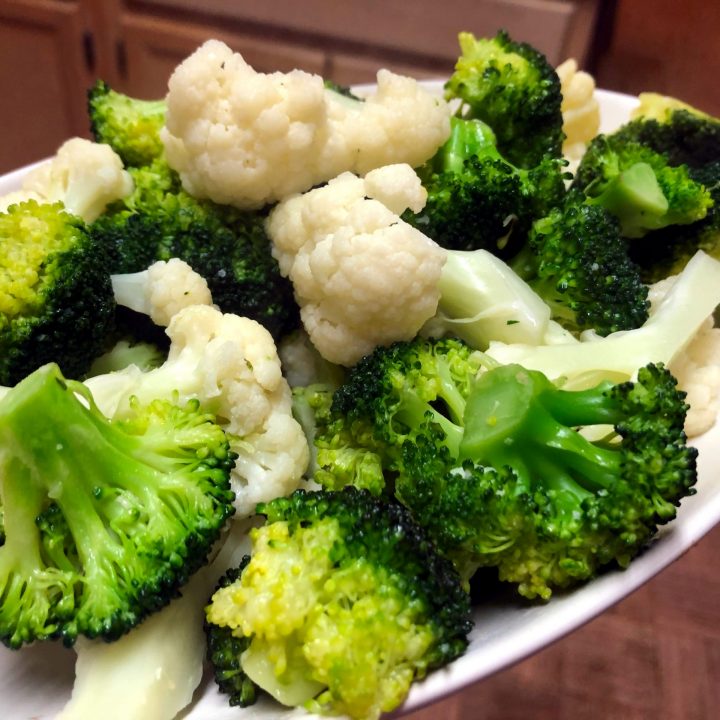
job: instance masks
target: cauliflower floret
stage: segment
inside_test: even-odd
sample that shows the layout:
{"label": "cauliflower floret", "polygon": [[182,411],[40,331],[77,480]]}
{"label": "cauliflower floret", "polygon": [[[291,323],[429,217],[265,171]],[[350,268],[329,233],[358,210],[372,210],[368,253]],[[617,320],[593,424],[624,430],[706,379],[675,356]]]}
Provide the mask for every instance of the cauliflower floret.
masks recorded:
{"label": "cauliflower floret", "polygon": [[322,77],[297,70],[287,73],[258,73],[224,43],[211,39],[176,68],[168,84],[166,127],[161,131],[168,163],[180,174],[185,189],[192,195],[243,208],[259,207],[308,189],[348,170],[362,174],[376,167],[401,162],[417,166],[430,158],[449,135],[449,109],[446,103],[423,89],[415,80],[379,71],[377,92],[363,103],[325,89]]}
{"label": "cauliflower floret", "polygon": [[[669,365],[669,369],[677,379],[679,388],[687,393],[686,400],[689,406],[684,428],[688,437],[695,437],[709,430],[715,423],[720,407],[720,328],[715,328],[713,316],[708,316],[682,352],[677,355]],[[650,315],[654,315],[677,282],[679,276],[675,275],[659,281],[650,286],[648,296],[651,304]]]}
{"label": "cauliflower floret", "polygon": [[563,118],[563,129],[566,136],[563,146],[563,154],[573,163],[577,163],[584,153],[587,145],[591,139],[597,135],[600,125],[600,112],[599,103],[595,95],[595,82],[593,77],[586,72],[578,70],[577,62],[573,59],[568,59],[557,68],[557,73],[560,79],[563,98],[561,106]]}
{"label": "cauliflower floret", "polygon": [[345,172],[325,186],[288,199],[274,208],[267,221],[267,229],[282,273],[292,281],[304,326],[312,342],[324,358],[332,363],[350,366],[375,347],[413,338],[426,321],[436,313],[439,297],[439,280],[447,252],[416,229],[401,220],[398,214],[406,208],[421,209],[427,196],[415,172],[407,165],[379,168],[363,178]]}
{"label": "cauliflower floret", "polygon": [[170,324],[172,317],[185,307],[196,305],[212,305],[212,297],[206,280],[192,269],[186,262],[173,257],[168,261],[157,261],[145,271],[111,276],[114,295],[118,304],[149,316],[155,324],[166,327]]}
{"label": "cauliflower floret", "polygon": [[251,516],[257,503],[290,493],[298,487],[309,459],[309,451],[304,433],[292,416],[290,388],[283,376],[275,345],[269,332],[256,321],[221,312],[211,306],[197,305],[183,309],[173,317],[167,330],[171,343],[167,361],[159,368],[144,373],[134,366],[86,381],[99,408],[110,417],[122,416],[134,395],[142,402],[158,397],[170,397],[177,391],[181,400],[197,398],[203,407],[217,416],[230,438],[232,448],[239,456],[232,474],[232,484],[236,497],[236,509],[239,516]]}
{"label": "cauliflower floret", "polygon": [[69,212],[80,217],[88,223],[93,222],[105,209],[108,204],[129,195],[134,190],[131,175],[124,170],[122,161],[109,145],[96,143],[80,138],[72,138],[63,144],[52,159],[29,173],[23,181],[22,191],[32,193],[48,202],[62,202]]}
{"label": "cauliflower floret", "polygon": [[715,423],[718,413],[718,405],[720,397],[720,329],[713,326],[713,320],[710,316],[683,353],[668,367],[678,380],[678,387],[687,393],[686,401],[690,405],[685,424],[685,431],[688,437],[695,437],[709,430]]}

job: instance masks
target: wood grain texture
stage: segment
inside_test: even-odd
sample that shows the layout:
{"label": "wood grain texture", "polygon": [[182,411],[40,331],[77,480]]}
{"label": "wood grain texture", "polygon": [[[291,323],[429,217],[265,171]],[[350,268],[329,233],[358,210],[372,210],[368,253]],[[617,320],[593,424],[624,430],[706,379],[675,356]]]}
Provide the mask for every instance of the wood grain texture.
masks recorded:
{"label": "wood grain texture", "polygon": [[649,583],[581,629],[523,662],[438,703],[410,714],[406,720],[578,720],[714,720],[720,716],[720,532],[720,525],[681,558]]}

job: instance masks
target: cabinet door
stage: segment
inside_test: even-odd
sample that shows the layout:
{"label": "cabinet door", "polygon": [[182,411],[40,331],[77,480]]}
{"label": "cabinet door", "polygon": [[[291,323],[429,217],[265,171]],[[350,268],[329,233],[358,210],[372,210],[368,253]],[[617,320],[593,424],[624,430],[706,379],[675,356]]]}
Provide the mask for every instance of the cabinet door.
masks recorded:
{"label": "cabinet door", "polygon": [[299,68],[314,73],[323,74],[327,58],[323,52],[291,45],[270,38],[266,39],[255,34],[251,36],[234,31],[230,32],[215,27],[185,22],[181,24],[166,19],[130,14],[122,16],[121,29],[122,38],[119,55],[120,75],[120,89],[133,96],[150,99],[164,96],[167,91],[167,82],[174,68],[205,41],[211,38],[222,40],[234,50],[240,52],[248,63],[261,72],[284,71]]}
{"label": "cabinet door", "polygon": [[0,173],[53,154],[62,141],[74,135],[88,136],[88,123],[85,108],[86,91],[91,81],[86,65],[83,41],[84,31],[79,3],[44,0],[0,0],[0,92],[2,112],[1,121],[3,141],[0,145]]}

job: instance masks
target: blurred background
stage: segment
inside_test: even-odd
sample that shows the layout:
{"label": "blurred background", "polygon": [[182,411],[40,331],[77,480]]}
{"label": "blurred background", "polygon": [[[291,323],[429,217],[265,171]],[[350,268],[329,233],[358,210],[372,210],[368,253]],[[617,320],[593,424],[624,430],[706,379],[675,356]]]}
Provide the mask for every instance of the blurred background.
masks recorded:
{"label": "blurred background", "polygon": [[0,173],[50,154],[70,135],[86,135],[85,90],[98,76],[125,93],[146,98],[163,96],[171,70],[207,38],[218,37],[242,53],[251,65],[262,71],[303,68],[342,83],[372,82],[379,66],[419,77],[445,77],[451,72],[458,50],[456,36],[461,29],[488,35],[503,27],[516,39],[533,43],[556,65],[570,57],[596,76],[599,87],[632,93],[650,89],[676,96],[720,116],[720,54],[715,49],[720,25],[720,1],[711,0],[501,0],[366,0],[357,3],[344,0],[203,0],[0,0],[0,92],[4,143],[0,143]]}
{"label": "blurred background", "polygon": [[[505,27],[515,39],[533,43],[556,65],[571,56],[596,77],[598,87],[635,94],[646,89],[673,95],[720,116],[720,51],[720,2],[716,0],[446,0],[366,0],[357,3],[338,0],[203,0],[0,0],[0,173],[52,154],[65,138],[87,134],[85,91],[98,77],[127,94],[148,98],[164,96],[171,70],[205,40],[215,36],[242,53],[251,65],[262,71],[303,68],[344,84],[373,81],[379,66],[421,78],[447,77],[458,54],[456,35],[461,29],[488,36]],[[520,664],[409,716],[409,720],[461,720],[708,720],[720,717],[720,531],[716,529],[687,555],[631,597],[569,637]]]}

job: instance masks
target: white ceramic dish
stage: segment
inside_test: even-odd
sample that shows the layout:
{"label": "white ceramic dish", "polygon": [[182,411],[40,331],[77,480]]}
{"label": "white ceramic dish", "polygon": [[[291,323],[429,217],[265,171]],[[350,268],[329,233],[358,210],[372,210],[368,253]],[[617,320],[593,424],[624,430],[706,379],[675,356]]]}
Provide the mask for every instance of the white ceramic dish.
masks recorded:
{"label": "white ceramic dish", "polygon": [[[410,711],[484,678],[528,656],[577,628],[629,594],[676,560],[720,520],[720,424],[711,430],[695,442],[700,451],[698,493],[683,502],[676,520],[662,530],[653,544],[624,571],[609,572],[588,584],[567,594],[557,594],[548,604],[529,604],[513,599],[511,594],[502,597],[495,595],[475,608],[475,625],[467,653],[446,669],[435,673],[414,687],[401,712]],[[53,718],[69,697],[72,685],[74,654],[53,645],[14,652],[0,647],[0,717],[4,720],[23,720]],[[229,708],[224,700],[207,676],[197,693],[195,703],[181,716],[186,720],[266,720],[290,717],[308,717],[301,712],[287,713],[268,701],[244,710]],[[611,130],[626,119],[635,101],[632,97],[598,90],[601,106],[603,131]],[[0,178],[0,196],[18,187],[26,168]]]}

